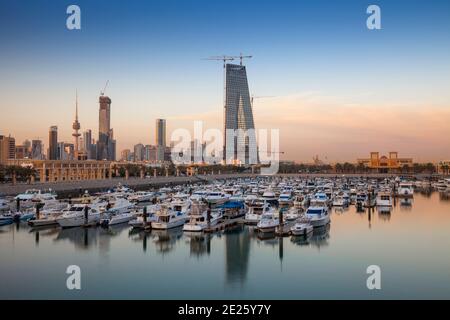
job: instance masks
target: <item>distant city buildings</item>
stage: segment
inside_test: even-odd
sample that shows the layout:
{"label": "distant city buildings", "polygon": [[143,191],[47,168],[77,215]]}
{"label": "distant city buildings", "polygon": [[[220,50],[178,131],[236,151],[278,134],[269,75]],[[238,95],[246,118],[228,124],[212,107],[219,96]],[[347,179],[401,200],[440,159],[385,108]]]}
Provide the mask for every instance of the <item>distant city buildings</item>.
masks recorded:
{"label": "distant city buildings", "polygon": [[132,161],[131,154],[131,150],[129,149],[124,149],[126,150],[122,150],[121,155],[121,156],[120,160],[123,161]]}

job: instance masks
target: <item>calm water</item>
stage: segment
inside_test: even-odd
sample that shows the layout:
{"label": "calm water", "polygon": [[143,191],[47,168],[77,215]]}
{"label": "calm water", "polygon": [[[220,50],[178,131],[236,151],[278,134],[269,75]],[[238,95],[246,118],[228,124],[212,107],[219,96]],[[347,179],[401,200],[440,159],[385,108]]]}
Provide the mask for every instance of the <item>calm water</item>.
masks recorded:
{"label": "calm water", "polygon": [[[75,298],[204,299],[306,299],[355,298],[359,299],[388,298],[450,298],[450,198],[436,192],[428,195],[416,193],[412,205],[403,205],[398,202],[390,214],[368,213],[356,213],[353,206],[342,212],[333,211],[330,228],[315,231],[309,240],[285,238],[260,240],[252,228],[242,226],[219,234],[190,236],[177,229],[167,232],[133,233],[128,226],[106,229],[98,228],[61,230],[57,228],[33,231],[25,224],[0,227],[0,299],[41,298]],[[82,291],[69,291],[66,287],[66,267],[72,264],[80,265],[82,274]],[[366,267],[373,264],[380,265],[382,273],[382,290],[369,291],[366,286]]]}

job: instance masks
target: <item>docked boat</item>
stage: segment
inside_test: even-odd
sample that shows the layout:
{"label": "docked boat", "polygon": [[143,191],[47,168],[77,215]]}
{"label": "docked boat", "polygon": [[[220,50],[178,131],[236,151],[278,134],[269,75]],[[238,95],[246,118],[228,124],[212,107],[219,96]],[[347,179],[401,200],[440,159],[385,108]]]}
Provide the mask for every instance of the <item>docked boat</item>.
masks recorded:
{"label": "docked boat", "polygon": [[7,199],[0,198],[0,212],[7,211],[11,210],[10,209],[10,207],[7,201],[5,200]]}
{"label": "docked boat", "polygon": [[15,221],[27,221],[34,218],[35,217],[35,213],[32,211],[19,211],[12,213],[12,216],[14,220]]}
{"label": "docked boat", "polygon": [[31,189],[29,189],[25,191],[25,193],[18,194],[14,199],[16,200],[25,201],[32,201],[34,202],[46,200],[56,199],[56,195],[51,189],[47,190]]}
{"label": "docked boat", "polygon": [[290,207],[286,214],[284,214],[286,222],[287,221],[294,221],[298,219],[301,215],[300,210],[294,207]]}
{"label": "docked boat", "polygon": [[228,201],[230,197],[230,195],[220,191],[214,191],[208,193],[205,198],[205,201],[212,205],[220,205]]}
{"label": "docked boat", "polygon": [[397,192],[397,196],[402,197],[413,197],[414,193],[413,184],[408,182],[401,182],[399,185]]}
{"label": "docked boat", "polygon": [[103,214],[105,217],[100,219],[100,225],[104,227],[126,223],[128,223],[135,218],[134,214],[130,212],[120,212],[115,210],[111,210]]}
{"label": "docked boat", "polygon": [[151,202],[155,196],[153,192],[141,191],[139,191],[132,194],[128,197],[128,200],[132,202]]}
{"label": "docked boat", "polygon": [[273,205],[278,205],[278,199],[272,189],[268,188],[270,189],[265,190],[262,195],[261,199],[266,202]]}
{"label": "docked boat", "polygon": [[291,234],[295,236],[306,236],[312,233],[314,229],[314,228],[311,224],[305,223],[295,223],[290,229]]}
{"label": "docked boat", "polygon": [[188,216],[181,212],[175,211],[166,206],[162,206],[160,210],[156,213],[155,217],[155,221],[152,221],[151,224],[152,229],[165,230],[183,226],[188,218]]}
{"label": "docked boat", "polygon": [[285,191],[281,193],[278,199],[278,201],[279,205],[288,205],[292,204],[293,201],[292,192],[288,191]]}
{"label": "docked boat", "polygon": [[92,225],[97,225],[100,221],[100,211],[97,206],[88,205],[84,204],[76,204],[72,205],[58,217],[56,218],[56,222],[63,228],[77,227],[81,226]]}
{"label": "docked boat", "polygon": [[258,199],[254,199],[254,200],[247,204],[248,210],[246,214],[244,219],[246,224],[257,224],[260,220],[262,215],[266,210],[270,208],[270,205],[266,202],[262,200]]}
{"label": "docked boat", "polygon": [[376,203],[378,207],[392,207],[393,203],[393,201],[392,196],[390,192],[382,191],[383,192],[379,192],[376,199]]}
{"label": "docked boat", "polygon": [[329,215],[328,208],[325,206],[310,206],[305,213],[305,216],[313,227],[319,227],[327,225],[330,221],[330,217]]}
{"label": "docked boat", "polygon": [[202,232],[205,228],[217,225],[222,219],[222,215],[220,210],[216,210],[208,212],[209,209],[205,206],[194,207],[189,217],[189,221],[183,226],[183,231],[190,232]]}
{"label": "docked boat", "polygon": [[271,210],[266,211],[261,217],[260,221],[257,224],[257,229],[261,232],[266,233],[270,233],[275,232],[276,229],[279,225],[279,220],[275,210],[273,209],[269,209]]}
{"label": "docked boat", "polygon": [[0,215],[0,226],[8,225],[13,223],[14,221],[13,217],[11,215],[5,214],[7,215]]}

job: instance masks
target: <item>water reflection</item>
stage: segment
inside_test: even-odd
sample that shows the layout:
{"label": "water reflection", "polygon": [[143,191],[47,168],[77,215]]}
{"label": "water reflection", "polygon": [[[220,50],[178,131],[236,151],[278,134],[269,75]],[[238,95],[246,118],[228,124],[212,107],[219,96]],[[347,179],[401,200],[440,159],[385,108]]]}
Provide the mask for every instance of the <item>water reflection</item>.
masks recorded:
{"label": "water reflection", "polygon": [[160,253],[165,254],[173,250],[176,246],[177,241],[180,240],[183,234],[182,227],[177,227],[179,228],[175,228],[167,230],[152,230],[150,234],[155,245],[156,250]]}
{"label": "water reflection", "polygon": [[224,232],[225,240],[226,282],[231,283],[237,282],[242,283],[245,281],[247,273],[249,259],[250,245],[250,238],[249,229],[241,225],[239,225]]}
{"label": "water reflection", "polygon": [[186,238],[189,245],[190,251],[190,256],[200,257],[206,254],[209,256],[211,252],[211,240],[213,236],[213,235],[209,234],[205,234],[197,232],[185,232],[184,235]]}

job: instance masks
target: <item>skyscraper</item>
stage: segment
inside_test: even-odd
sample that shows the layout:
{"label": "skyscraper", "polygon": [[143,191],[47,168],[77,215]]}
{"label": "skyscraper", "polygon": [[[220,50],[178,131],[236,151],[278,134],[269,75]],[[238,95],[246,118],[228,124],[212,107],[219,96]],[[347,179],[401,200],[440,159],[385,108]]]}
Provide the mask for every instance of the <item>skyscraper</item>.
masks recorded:
{"label": "skyscraper", "polygon": [[87,159],[91,159],[95,158],[95,155],[93,153],[92,133],[92,132],[89,128],[88,130],[87,130],[83,132],[83,141],[82,150],[83,148],[86,153],[87,157]]}
{"label": "skyscraper", "polygon": [[115,160],[115,142],[113,138],[113,131],[110,126],[111,99],[109,97],[101,95],[99,98],[99,105],[100,103],[99,112],[99,137],[97,143],[97,160]]}
{"label": "skyscraper", "polygon": [[228,163],[235,163],[250,164],[257,163],[257,150],[255,128],[250,97],[246,71],[246,67],[242,65],[226,64],[225,75],[225,95],[224,118],[224,160]]}
{"label": "skyscraper", "polygon": [[48,160],[58,160],[58,147],[57,142],[58,144],[57,133],[58,129],[57,126],[51,126],[49,130],[49,139],[48,156]]}
{"label": "skyscraper", "polygon": [[166,145],[166,120],[164,119],[156,119],[156,135],[155,133],[156,141],[156,145],[165,147]]}

